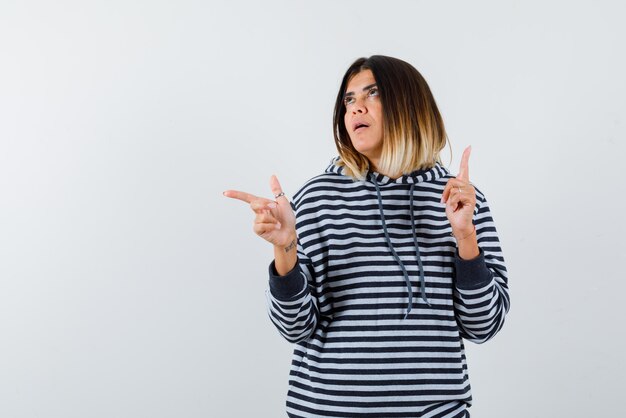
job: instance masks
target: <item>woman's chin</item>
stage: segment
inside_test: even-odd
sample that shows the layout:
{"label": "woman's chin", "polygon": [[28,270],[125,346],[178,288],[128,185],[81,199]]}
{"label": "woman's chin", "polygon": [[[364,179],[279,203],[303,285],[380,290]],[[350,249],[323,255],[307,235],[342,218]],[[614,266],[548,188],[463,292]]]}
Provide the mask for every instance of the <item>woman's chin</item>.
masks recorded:
{"label": "woman's chin", "polygon": [[377,152],[371,148],[356,148],[356,149],[360,154],[364,156],[370,160],[375,159],[380,157],[380,153]]}

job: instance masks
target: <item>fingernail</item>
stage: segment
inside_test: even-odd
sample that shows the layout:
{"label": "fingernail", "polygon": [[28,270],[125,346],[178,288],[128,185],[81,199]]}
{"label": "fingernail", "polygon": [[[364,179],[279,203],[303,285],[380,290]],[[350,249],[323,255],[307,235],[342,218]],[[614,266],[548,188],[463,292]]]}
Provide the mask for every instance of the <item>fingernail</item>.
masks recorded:
{"label": "fingernail", "polygon": [[272,208],[272,209],[276,207],[277,206],[276,203],[272,202],[268,204],[268,207]]}

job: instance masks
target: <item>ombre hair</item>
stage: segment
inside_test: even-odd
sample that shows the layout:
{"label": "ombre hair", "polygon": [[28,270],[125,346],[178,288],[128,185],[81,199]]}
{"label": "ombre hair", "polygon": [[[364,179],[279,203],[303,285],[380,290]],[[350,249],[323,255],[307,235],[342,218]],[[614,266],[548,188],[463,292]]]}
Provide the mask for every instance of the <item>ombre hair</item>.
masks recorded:
{"label": "ombre hair", "polygon": [[355,149],[349,136],[344,119],[346,111],[344,99],[347,86],[352,77],[364,70],[371,70],[377,85],[381,101],[383,117],[383,139],[381,156],[377,169],[395,178],[419,169],[430,169],[437,162],[441,163],[440,152],[448,142],[444,124],[428,84],[419,72],[407,62],[391,57],[379,55],[374,55],[367,58],[359,58],[349,67],[344,76],[337,96],[333,119],[333,127],[335,143],[340,156],[336,164],[344,167],[344,173],[356,180],[363,180],[370,166],[369,159]]}

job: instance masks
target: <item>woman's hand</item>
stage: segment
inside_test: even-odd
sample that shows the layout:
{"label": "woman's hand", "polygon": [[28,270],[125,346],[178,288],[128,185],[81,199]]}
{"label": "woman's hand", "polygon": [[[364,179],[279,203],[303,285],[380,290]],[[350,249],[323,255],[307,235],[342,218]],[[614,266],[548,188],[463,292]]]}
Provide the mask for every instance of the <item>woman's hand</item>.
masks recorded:
{"label": "woman's hand", "polygon": [[[231,190],[227,190],[223,192],[225,196],[241,200],[248,203],[256,215],[253,226],[254,232],[262,238],[276,246],[285,248],[289,246],[294,242],[296,235],[295,222],[296,218],[289,201],[284,195],[272,200],[256,196],[242,191]],[[276,176],[274,174],[270,179],[270,187],[272,192],[275,196],[281,193],[282,189]]]}
{"label": "woman's hand", "polygon": [[451,178],[446,185],[442,194],[441,203],[446,203],[446,214],[450,222],[452,228],[452,232],[457,241],[471,235],[474,231],[473,218],[476,202],[476,194],[475,189],[469,181],[469,168],[468,163],[471,150],[471,145],[464,150],[458,174],[455,178]]}

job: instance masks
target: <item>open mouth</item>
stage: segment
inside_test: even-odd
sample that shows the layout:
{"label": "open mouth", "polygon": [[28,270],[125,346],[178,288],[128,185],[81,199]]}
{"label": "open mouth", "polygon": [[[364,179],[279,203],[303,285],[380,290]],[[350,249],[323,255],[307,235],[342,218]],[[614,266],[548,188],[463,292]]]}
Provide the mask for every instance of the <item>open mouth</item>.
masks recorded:
{"label": "open mouth", "polygon": [[370,126],[364,123],[356,123],[353,127],[354,132],[359,132]]}

